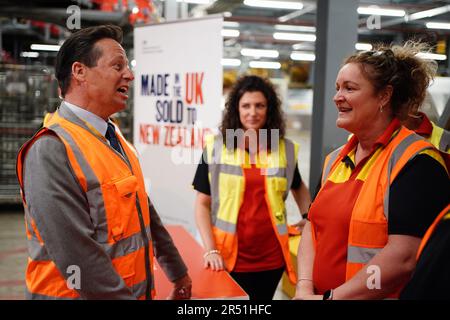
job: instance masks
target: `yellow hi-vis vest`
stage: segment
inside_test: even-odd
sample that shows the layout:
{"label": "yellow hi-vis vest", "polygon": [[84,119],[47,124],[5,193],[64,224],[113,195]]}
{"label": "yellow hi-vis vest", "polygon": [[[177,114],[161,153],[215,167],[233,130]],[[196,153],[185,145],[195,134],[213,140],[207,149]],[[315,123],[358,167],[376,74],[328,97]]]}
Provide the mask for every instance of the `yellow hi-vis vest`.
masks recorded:
{"label": "yellow hi-vis vest", "polygon": [[444,153],[450,154],[450,131],[444,129],[431,122],[433,129],[431,134],[429,138],[428,139],[437,149]]}
{"label": "yellow hi-vis vest", "polygon": [[[238,241],[236,233],[238,216],[243,200],[245,188],[245,181],[243,169],[248,153],[240,148],[228,150],[219,136],[206,136],[206,146],[212,204],[211,212],[214,238],[217,250],[222,254],[227,271],[232,271],[236,262],[238,251]],[[293,178],[296,165],[299,145],[287,139],[283,139],[278,142],[278,147],[273,146],[271,152],[259,152],[257,163],[265,173],[265,197],[274,230],[283,252],[287,273],[291,282],[296,284],[296,274],[290,257],[285,203]]]}

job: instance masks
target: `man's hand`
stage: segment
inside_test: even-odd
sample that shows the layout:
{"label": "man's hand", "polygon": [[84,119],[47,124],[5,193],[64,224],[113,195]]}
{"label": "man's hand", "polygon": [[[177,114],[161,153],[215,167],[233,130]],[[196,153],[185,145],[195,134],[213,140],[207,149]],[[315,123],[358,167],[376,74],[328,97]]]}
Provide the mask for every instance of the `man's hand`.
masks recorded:
{"label": "man's hand", "polygon": [[192,282],[192,281],[188,274],[186,274],[186,275],[179,279],[174,282],[174,287],[171,293],[167,299],[170,300],[176,300],[189,299],[191,298]]}

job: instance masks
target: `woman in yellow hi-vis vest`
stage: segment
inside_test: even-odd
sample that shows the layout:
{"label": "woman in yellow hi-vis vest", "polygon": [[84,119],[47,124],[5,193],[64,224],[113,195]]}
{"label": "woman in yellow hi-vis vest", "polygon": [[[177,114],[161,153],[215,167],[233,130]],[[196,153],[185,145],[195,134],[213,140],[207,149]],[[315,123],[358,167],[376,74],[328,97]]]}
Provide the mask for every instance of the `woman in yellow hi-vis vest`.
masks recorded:
{"label": "woman in yellow hi-vis vest", "polygon": [[413,110],[408,114],[408,118],[401,122],[406,127],[411,130],[412,130],[429,141],[431,143],[440,151],[442,156],[446,162],[447,168],[450,168],[450,131],[440,127],[430,120],[426,114],[417,110]]}
{"label": "woman in yellow hi-vis vest", "polygon": [[281,108],[281,103],[271,82],[256,76],[244,76],[238,80],[228,97],[221,127],[221,135],[207,137],[205,150],[194,179],[193,186],[198,192],[195,206],[196,220],[205,248],[204,261],[205,267],[214,270],[226,269],[246,292],[252,300],[267,300],[272,298],[284,270],[286,270],[290,280],[295,284],[296,276],[290,256],[288,244],[288,229],[285,205],[286,198],[290,189],[301,213],[307,212],[310,202],[309,191],[301,180],[297,165],[298,145],[285,138],[285,125]]}
{"label": "woman in yellow hi-vis vest", "polygon": [[408,280],[416,264],[416,253],[423,235],[436,216],[448,203],[450,196],[450,183],[443,158],[430,142],[401,125],[400,121],[406,118],[409,113],[422,103],[435,69],[432,62],[421,59],[417,54],[427,49],[425,44],[409,42],[402,46],[381,46],[374,50],[356,53],[347,59],[337,75],[334,101],[338,111],[337,126],[354,134],[346,144],[326,157],[322,174],[321,188],[311,206],[300,244],[298,258],[299,280],[295,299],[376,299],[395,298]]}

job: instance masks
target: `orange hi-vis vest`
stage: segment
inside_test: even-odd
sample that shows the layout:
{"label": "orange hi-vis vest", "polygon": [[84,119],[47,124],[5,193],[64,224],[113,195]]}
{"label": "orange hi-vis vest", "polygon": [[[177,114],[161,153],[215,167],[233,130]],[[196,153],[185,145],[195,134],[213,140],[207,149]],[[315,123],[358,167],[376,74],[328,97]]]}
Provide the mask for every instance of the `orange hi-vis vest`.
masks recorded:
{"label": "orange hi-vis vest", "polygon": [[[26,194],[23,189],[23,166],[27,152],[32,144],[43,135],[56,135],[64,144],[70,164],[87,199],[91,210],[91,218],[96,230],[95,239],[110,257],[114,268],[137,299],[149,299],[155,296],[153,278],[153,250],[150,229],[150,217],[148,201],[141,170],[135,149],[124,138],[116,127],[117,135],[126,157],[122,156],[106,143],[106,139],[90,129],[89,125],[83,126],[81,119],[76,118],[79,123],[62,116],[58,110],[52,116],[47,118],[43,128],[34,135],[21,149],[18,155],[17,170],[25,212],[27,238],[29,246],[39,246],[33,249],[45,252],[45,245],[27,208]],[[68,287],[65,279],[48,255],[35,260],[29,257],[26,273],[26,286],[30,294],[59,299],[63,298],[76,299],[81,297],[77,291]]]}
{"label": "orange hi-vis vest", "polygon": [[[387,145],[383,148],[372,166],[355,203],[351,216],[348,239],[346,271],[346,282],[367,265],[372,258],[384,248],[388,241],[389,190],[392,183],[403,168],[414,156],[428,149],[435,151],[434,147],[423,138],[408,129],[401,127],[397,133]],[[339,154],[342,148],[339,148],[328,155],[325,161],[322,176],[322,187],[342,160],[343,156]],[[316,245],[316,235],[312,226],[313,241]],[[434,154],[439,157],[437,150]]]}
{"label": "orange hi-vis vest", "polygon": [[434,232],[436,228],[442,220],[445,220],[450,219],[450,203],[445,209],[441,211],[441,212],[436,218],[423,237],[417,253],[416,260],[419,260],[420,256],[429,240]]}
{"label": "orange hi-vis vest", "polygon": [[[223,257],[227,271],[232,271],[235,265],[238,253],[237,224],[239,212],[244,197],[245,187],[245,180],[243,170],[249,153],[239,148],[230,151],[222,142],[220,136],[206,136],[206,147],[208,160],[209,178],[211,189],[212,206],[211,210],[213,229],[213,234],[216,246]],[[289,239],[285,203],[293,178],[296,164],[299,145],[287,139],[279,139],[278,147],[269,152],[260,152],[257,158],[257,165],[264,170],[265,178],[265,196],[273,228],[282,250],[286,266],[286,271],[291,282],[296,284],[296,273],[293,266],[289,249]]]}

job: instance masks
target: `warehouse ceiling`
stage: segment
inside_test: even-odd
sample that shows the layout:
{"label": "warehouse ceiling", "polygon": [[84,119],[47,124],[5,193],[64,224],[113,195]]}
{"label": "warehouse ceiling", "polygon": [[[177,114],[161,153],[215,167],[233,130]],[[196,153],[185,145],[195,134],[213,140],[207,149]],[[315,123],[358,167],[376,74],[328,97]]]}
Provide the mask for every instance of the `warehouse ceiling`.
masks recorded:
{"label": "warehouse ceiling", "polygon": [[[61,43],[69,34],[66,25],[68,15],[67,8],[72,5],[77,5],[81,10],[81,26],[87,26],[108,23],[112,23],[121,26],[128,35],[125,45],[132,46],[132,32],[134,22],[129,19],[134,6],[146,1],[138,0],[80,0],[76,1],[62,0],[0,0],[0,26],[3,37],[2,46],[4,50],[8,50],[12,56],[16,56],[34,42],[53,44]],[[197,17],[209,14],[225,13],[226,30],[238,30],[240,34],[236,37],[224,36],[224,56],[230,58],[239,57],[241,48],[274,49],[279,51],[281,59],[287,58],[293,50],[314,52],[314,42],[277,40],[273,36],[274,32],[290,32],[277,29],[282,25],[305,27],[310,29],[301,33],[313,34],[316,18],[316,1],[310,0],[301,1],[303,9],[264,9],[245,5],[243,0],[210,0],[208,4],[187,4],[188,16]],[[425,24],[429,22],[450,22],[450,0],[442,1],[420,0],[359,0],[359,6],[364,7],[375,5],[388,9],[400,9],[405,11],[405,17],[381,17],[381,28],[372,30],[367,27],[367,15],[360,14],[359,37],[358,42],[369,43],[402,41],[412,37],[424,39],[434,44],[443,43],[449,44],[450,29],[428,29]],[[152,13],[147,21],[156,22],[158,16],[164,16],[164,1],[155,0]],[[417,18],[417,13],[436,8],[431,17]]]}

